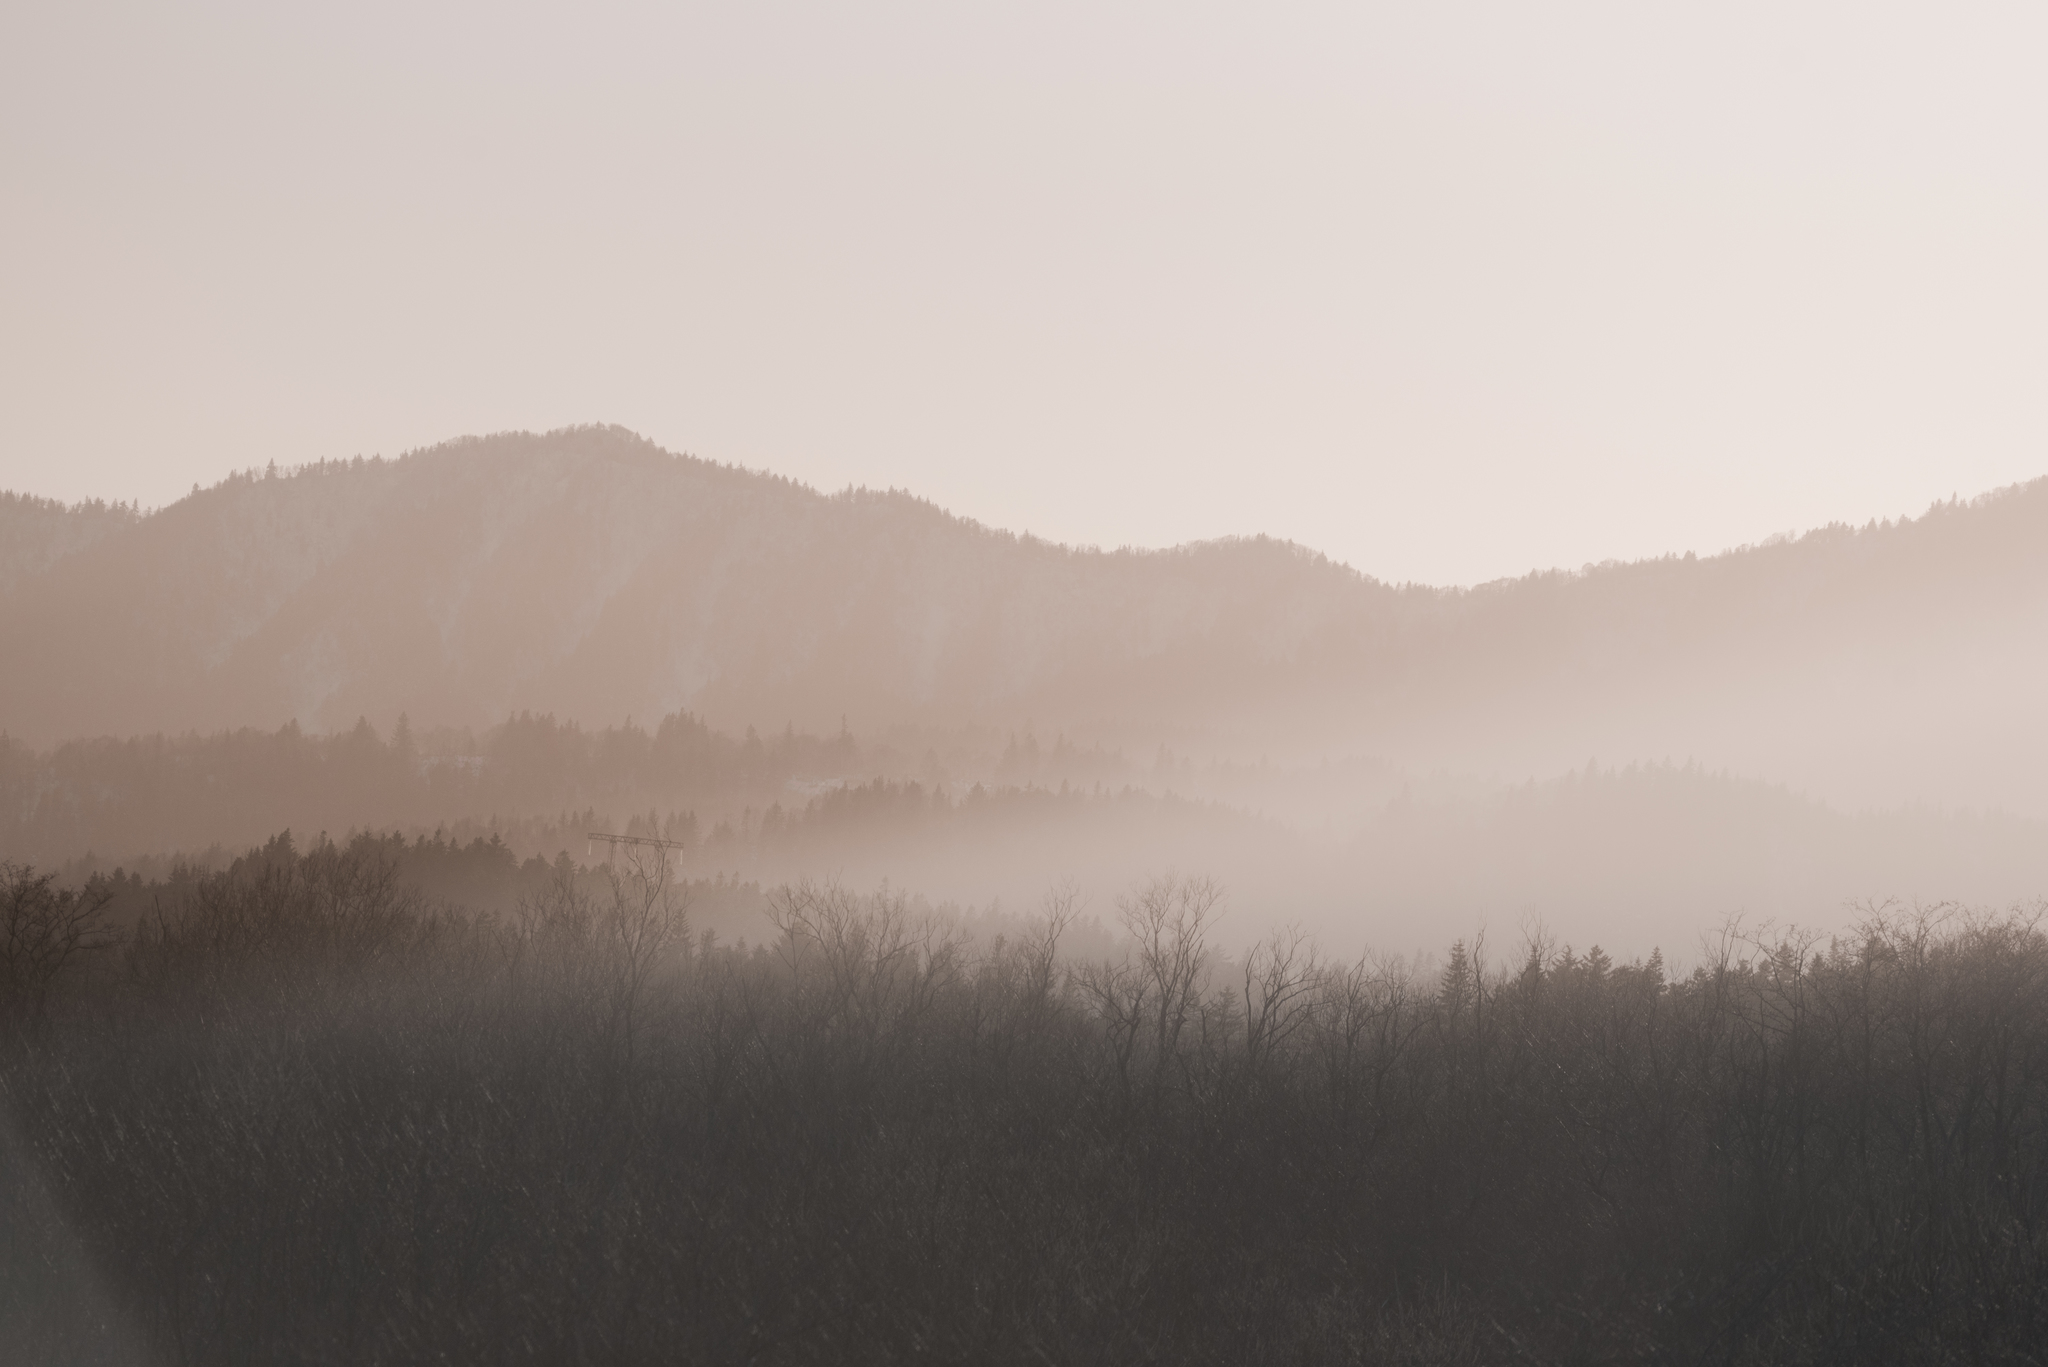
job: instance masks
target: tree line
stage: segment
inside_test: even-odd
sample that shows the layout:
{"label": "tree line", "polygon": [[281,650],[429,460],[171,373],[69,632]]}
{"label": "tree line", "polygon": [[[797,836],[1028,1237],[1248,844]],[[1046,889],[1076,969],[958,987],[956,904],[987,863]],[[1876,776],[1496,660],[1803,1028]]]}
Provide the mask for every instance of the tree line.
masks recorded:
{"label": "tree line", "polygon": [[332,736],[308,733],[293,723],[272,732],[251,728],[219,733],[71,741],[42,752],[0,735],[0,847],[48,864],[94,850],[114,857],[258,842],[285,824],[302,831],[408,828],[461,821],[565,816],[573,809],[631,812],[659,806],[665,821],[682,822],[702,810],[709,825],[730,808],[763,810],[788,792],[791,778],[838,779],[875,760],[849,736],[727,734],[686,713],[670,714],[651,729],[632,723],[592,730],[546,715],[520,713],[480,735],[445,728],[417,736],[403,716],[387,737],[365,720]]}
{"label": "tree line", "polygon": [[119,1342],[148,1361],[748,1361],[2026,1362],[2048,1331],[2048,949],[2037,915],[1874,909],[1844,938],[1720,933],[1688,971],[1550,944],[1455,943],[1434,965],[1373,956],[1333,962],[1296,934],[1224,954],[1212,936],[1223,890],[1205,879],[1155,879],[1116,900],[1113,946],[1070,952],[1081,906],[1055,894],[1037,919],[980,937],[896,894],[799,883],[769,896],[774,936],[745,948],[703,933],[663,859],[549,872],[505,916],[477,916],[408,884],[385,849],[364,843],[280,849],[193,880],[182,900],[116,936],[94,898],[15,865],[0,883],[0,1098],[8,1122],[3,1331],[35,1361],[105,1360]]}

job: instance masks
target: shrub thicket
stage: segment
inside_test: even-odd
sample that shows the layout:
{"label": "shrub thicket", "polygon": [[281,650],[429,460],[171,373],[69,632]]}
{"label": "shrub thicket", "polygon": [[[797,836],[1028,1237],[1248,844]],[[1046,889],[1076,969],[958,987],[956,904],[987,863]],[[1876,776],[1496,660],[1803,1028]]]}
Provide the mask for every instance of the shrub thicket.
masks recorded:
{"label": "shrub thicket", "polygon": [[1072,908],[1055,900],[1037,934],[977,945],[895,896],[799,886],[777,896],[778,942],[746,950],[697,935],[659,867],[557,881],[515,920],[474,919],[408,891],[373,847],[318,846],[198,880],[120,944],[98,944],[46,879],[6,870],[8,933],[75,935],[58,964],[3,965],[1,1332],[32,1360],[195,1362],[1212,1362],[2035,1361],[2048,1324],[2048,945],[2030,917],[1874,913],[1846,940],[1724,938],[1688,976],[1537,945],[1498,966],[1463,944],[1427,975],[1397,961],[1328,962],[1290,936],[1228,961],[1205,938],[1217,890],[1201,881],[1159,881],[1119,903],[1125,949],[1101,963],[1064,960],[1057,945]]}

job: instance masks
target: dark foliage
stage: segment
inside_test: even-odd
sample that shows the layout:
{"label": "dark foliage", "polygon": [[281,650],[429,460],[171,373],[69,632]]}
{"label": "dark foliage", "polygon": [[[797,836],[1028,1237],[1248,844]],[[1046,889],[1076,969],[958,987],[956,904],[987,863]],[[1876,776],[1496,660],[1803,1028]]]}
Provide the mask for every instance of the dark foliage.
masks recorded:
{"label": "dark foliage", "polygon": [[849,732],[825,739],[788,728],[767,738],[719,732],[687,713],[672,713],[650,730],[632,723],[592,730],[550,716],[516,715],[480,736],[443,730],[424,749],[404,721],[386,738],[364,721],[337,735],[311,735],[292,723],[270,733],[247,728],[215,734],[70,741],[41,753],[0,733],[0,847],[43,862],[76,860],[92,851],[199,850],[263,838],[282,824],[301,831],[391,830],[500,838],[528,856],[582,848],[591,829],[663,838],[705,870],[897,838],[1042,825],[1049,816],[1087,825],[1110,807],[1126,822],[1157,813],[1214,826],[1220,810],[1131,788],[1132,771],[1117,753],[1013,738],[983,785],[885,777],[907,761],[884,746],[861,746]]}
{"label": "dark foliage", "polygon": [[857,774],[867,759],[849,736],[825,740],[789,731],[764,742],[750,731],[744,739],[713,730],[685,712],[666,716],[652,731],[632,724],[591,731],[549,716],[516,715],[479,737],[443,731],[423,750],[404,721],[386,738],[364,721],[332,736],[310,735],[291,723],[271,733],[248,728],[215,734],[70,741],[43,753],[0,735],[0,835],[7,848],[46,859],[71,857],[83,851],[197,850],[217,841],[257,840],[282,825],[309,831],[490,821],[513,832],[530,826],[535,840],[572,837],[579,846],[584,829],[610,821],[596,814],[664,807],[646,832],[689,843],[699,838],[694,809],[763,808],[787,793],[791,778]]}
{"label": "dark foliage", "polygon": [[[1330,963],[1285,935],[1228,962],[1203,941],[1216,890],[1202,882],[1157,882],[1120,903],[1125,949],[1087,964],[1057,954],[1070,909],[1056,902],[1035,934],[976,946],[897,897],[798,886],[776,896],[779,942],[745,951],[697,934],[662,868],[552,881],[512,919],[473,920],[419,894],[376,847],[319,845],[210,875],[118,946],[76,952],[50,978],[32,1029],[11,1014],[2,1057],[5,1337],[35,1360],[192,1362],[1635,1362],[2031,1362],[2048,1339],[2048,945],[2028,918],[1873,914],[1855,939],[1828,945],[1730,937],[1690,976],[1537,946],[1507,970],[1462,944],[1428,977],[1395,962]],[[49,896],[28,871],[9,870],[9,895]]]}

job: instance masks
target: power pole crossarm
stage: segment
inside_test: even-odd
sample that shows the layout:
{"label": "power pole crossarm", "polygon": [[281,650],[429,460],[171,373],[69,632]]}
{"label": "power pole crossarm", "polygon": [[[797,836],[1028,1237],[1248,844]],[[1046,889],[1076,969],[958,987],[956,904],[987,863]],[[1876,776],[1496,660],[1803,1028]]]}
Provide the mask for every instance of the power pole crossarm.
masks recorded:
{"label": "power pole crossarm", "polygon": [[683,842],[643,836],[619,835],[595,832],[586,832],[587,839],[592,845],[599,841],[606,842],[614,853],[620,845],[682,850],[688,846]]}

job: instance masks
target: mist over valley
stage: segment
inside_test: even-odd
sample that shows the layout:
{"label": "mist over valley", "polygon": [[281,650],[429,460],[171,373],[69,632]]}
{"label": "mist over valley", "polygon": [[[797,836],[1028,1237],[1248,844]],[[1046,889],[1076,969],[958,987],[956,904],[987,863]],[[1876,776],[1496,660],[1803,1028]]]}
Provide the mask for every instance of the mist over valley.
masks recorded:
{"label": "mist over valley", "polygon": [[481,6],[461,0],[298,6],[9,3],[0,47],[0,1367],[970,1365],[994,1367],[2038,1367],[2048,1340],[2048,260],[2048,10],[2038,6],[1285,5]]}
{"label": "mist over valley", "polygon": [[1305,548],[1256,536],[1158,551],[1074,549],[960,520],[905,492],[820,494],[784,479],[666,452],[616,427],[469,439],[404,456],[241,474],[153,513],[8,496],[0,629],[19,646],[0,665],[5,846],[17,857],[79,869],[227,858],[282,831],[496,834],[522,857],[590,856],[588,829],[675,839],[679,868],[773,885],[800,877],[895,885],[952,906],[1026,905],[1068,880],[1104,906],[1123,888],[1173,869],[1218,877],[1235,936],[1298,923],[1332,944],[1430,949],[1453,935],[1546,933],[1624,953],[1690,953],[1701,931],[1733,919],[1827,928],[1882,902],[2007,906],[2048,889],[2048,801],[2036,779],[2048,742],[2036,694],[2048,615],[2048,480],[1930,509],[1916,520],[1818,530],[1724,553],[1551,571],[1465,590],[1386,584]]}

